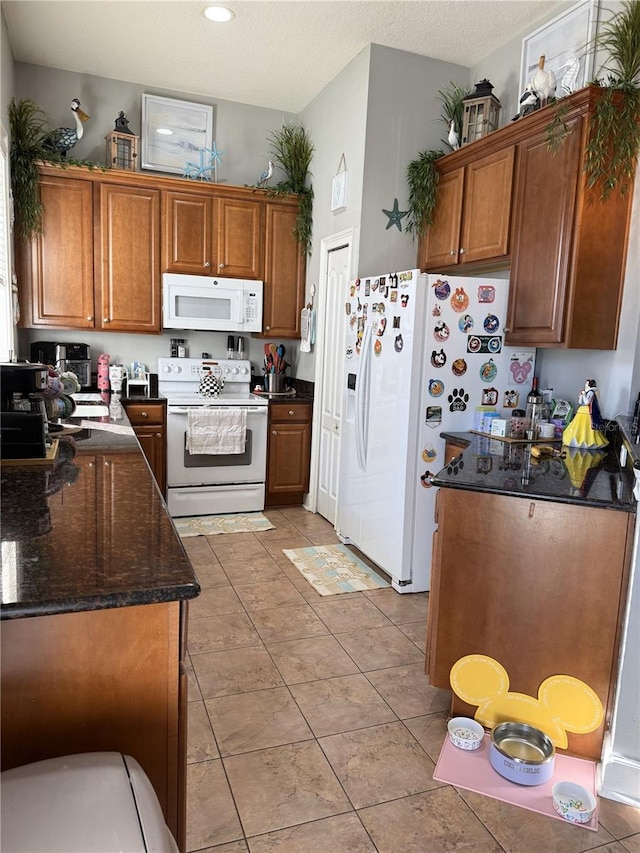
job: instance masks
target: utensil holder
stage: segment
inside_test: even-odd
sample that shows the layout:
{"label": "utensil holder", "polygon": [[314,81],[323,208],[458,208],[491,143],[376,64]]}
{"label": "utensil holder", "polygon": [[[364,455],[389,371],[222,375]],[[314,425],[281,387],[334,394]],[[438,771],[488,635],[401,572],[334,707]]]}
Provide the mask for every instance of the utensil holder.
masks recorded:
{"label": "utensil holder", "polygon": [[269,373],[265,374],[264,387],[266,392],[271,393],[282,393],[286,391],[286,377],[284,373]]}

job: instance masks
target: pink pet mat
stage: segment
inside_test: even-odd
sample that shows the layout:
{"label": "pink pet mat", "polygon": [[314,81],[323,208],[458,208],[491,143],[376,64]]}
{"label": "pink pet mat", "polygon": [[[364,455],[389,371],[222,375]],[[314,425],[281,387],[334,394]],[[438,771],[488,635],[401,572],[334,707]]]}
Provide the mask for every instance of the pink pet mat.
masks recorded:
{"label": "pink pet mat", "polygon": [[[444,741],[433,775],[434,779],[564,821],[553,809],[552,788],[557,781],[569,781],[580,784],[595,796],[595,780],[596,766],[594,762],[556,753],[553,777],[546,783],[536,786],[522,786],[505,779],[494,770],[489,761],[490,735],[485,735],[483,743],[477,750],[471,751],[460,750],[452,744],[448,738]],[[598,830],[597,809],[591,821],[585,824],[574,824],[594,831]]]}

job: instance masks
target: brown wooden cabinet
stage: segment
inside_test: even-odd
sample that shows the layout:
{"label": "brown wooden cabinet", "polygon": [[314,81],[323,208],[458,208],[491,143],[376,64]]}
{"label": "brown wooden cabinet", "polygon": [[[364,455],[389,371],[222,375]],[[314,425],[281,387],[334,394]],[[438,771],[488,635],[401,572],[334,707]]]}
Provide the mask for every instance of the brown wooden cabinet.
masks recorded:
{"label": "brown wooden cabinet", "polygon": [[96,290],[100,295],[101,311],[95,328],[124,332],[161,332],[160,231],[160,192],[151,188],[100,183],[95,187],[96,231],[99,240],[95,255],[95,278]]}
{"label": "brown wooden cabinet", "polygon": [[262,201],[256,200],[225,198],[215,198],[211,193],[205,194],[201,191],[163,191],[163,271],[204,275],[217,275],[253,279],[260,279],[262,275]]}
{"label": "brown wooden cabinet", "polygon": [[[468,654],[485,654],[495,659],[506,669],[510,679],[510,690],[535,696],[542,681],[553,674],[569,674],[587,683],[597,694],[606,710],[610,712],[615,684],[619,638],[624,608],[635,517],[625,512],[463,490],[443,488],[438,493],[438,526],[434,542],[428,624],[426,666],[431,685],[448,689],[450,669],[457,660]],[[609,716],[596,732],[578,735],[569,733],[569,751],[598,760]],[[453,713],[473,714],[476,710],[454,696]]]}
{"label": "brown wooden cabinet", "polygon": [[309,487],[311,436],[312,403],[308,401],[271,401],[269,405],[269,417],[267,459],[266,506],[301,504],[304,496]]}
{"label": "brown wooden cabinet", "polygon": [[301,311],[304,301],[305,258],[293,232],[297,215],[297,205],[286,205],[268,202],[266,206],[265,257],[263,337],[300,338]]}
{"label": "brown wooden cabinet", "polygon": [[438,186],[438,199],[433,222],[420,246],[419,261],[421,268],[435,271],[446,267],[504,263],[508,257],[514,154],[515,149],[511,146],[488,154],[449,171],[445,158]]}
{"label": "brown wooden cabinet", "polygon": [[166,405],[158,402],[145,403],[141,402],[125,402],[125,410],[158,485],[160,492],[166,496]]}

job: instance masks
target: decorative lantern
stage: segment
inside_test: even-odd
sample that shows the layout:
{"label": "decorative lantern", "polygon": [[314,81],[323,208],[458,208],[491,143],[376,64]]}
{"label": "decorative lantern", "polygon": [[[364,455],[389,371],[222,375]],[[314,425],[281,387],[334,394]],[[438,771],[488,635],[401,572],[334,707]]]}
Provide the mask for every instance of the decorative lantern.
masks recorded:
{"label": "decorative lantern", "polygon": [[124,112],[120,111],[115,121],[115,128],[105,136],[106,144],[106,164],[113,168],[134,171],[138,170],[139,166],[138,155],[138,146],[139,138],[128,127],[128,120]]}
{"label": "decorative lantern", "polygon": [[464,110],[462,136],[461,142],[462,146],[479,139],[498,129],[498,123],[501,106],[499,101],[492,93],[493,86],[486,78],[475,85],[475,91],[463,98]]}

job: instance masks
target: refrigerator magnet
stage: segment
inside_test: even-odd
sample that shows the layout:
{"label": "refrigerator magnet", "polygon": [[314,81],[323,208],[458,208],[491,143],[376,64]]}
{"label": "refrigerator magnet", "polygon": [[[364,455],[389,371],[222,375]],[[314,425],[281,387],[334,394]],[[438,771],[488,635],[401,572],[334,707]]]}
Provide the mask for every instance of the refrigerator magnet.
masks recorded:
{"label": "refrigerator magnet", "polygon": [[359,278],[355,280],[355,290],[358,291],[360,290],[360,280]]}
{"label": "refrigerator magnet", "polygon": [[443,321],[437,323],[434,327],[433,335],[436,341],[442,343],[447,341],[450,334],[450,330],[447,324]]}
{"label": "refrigerator magnet", "polygon": [[428,390],[429,394],[433,397],[440,397],[443,393],[445,389],[444,382],[438,379],[433,378],[429,380],[428,386]]}
{"label": "refrigerator magnet", "polygon": [[440,300],[446,300],[450,294],[450,286],[448,281],[438,279],[433,285],[436,298]]}
{"label": "refrigerator magnet", "polygon": [[478,287],[478,302],[483,303],[493,303],[495,299],[495,287],[491,285],[482,285]]}
{"label": "refrigerator magnet", "polygon": [[353,357],[354,351],[353,347],[350,345],[346,347],[346,349],[345,354],[347,359],[351,359]]}
{"label": "refrigerator magnet", "polygon": [[464,387],[459,389],[454,388],[452,392],[448,397],[449,407],[450,412],[462,412],[466,411],[469,398],[469,394],[465,392]]}
{"label": "refrigerator magnet", "polygon": [[467,313],[459,318],[458,324],[459,330],[465,334],[470,332],[473,329],[474,323],[473,317]]}
{"label": "refrigerator magnet", "polygon": [[389,296],[391,304],[392,303],[397,303],[398,295],[398,291],[393,289],[392,289]]}
{"label": "refrigerator magnet", "polygon": [[350,297],[355,297],[356,291],[355,283],[350,286]]}
{"label": "refrigerator magnet", "polygon": [[421,485],[425,488],[432,488],[433,486],[432,480],[433,474],[427,470],[421,475],[420,479]]}
{"label": "refrigerator magnet", "polygon": [[511,389],[507,389],[504,393],[503,398],[503,408],[517,408],[519,400],[519,393],[515,390]]}
{"label": "refrigerator magnet", "polygon": [[500,353],[502,346],[502,336],[494,336],[489,338],[488,343],[488,348],[489,352],[494,353]]}
{"label": "refrigerator magnet", "polygon": [[389,275],[389,285],[392,289],[394,288],[398,288],[398,277],[397,273],[394,273]]}
{"label": "refrigerator magnet", "polygon": [[452,364],[452,372],[457,376],[461,376],[465,374],[467,370],[467,364],[464,358],[457,358]]}
{"label": "refrigerator magnet", "polygon": [[399,329],[400,327],[400,323],[401,319],[399,315],[394,315],[393,320],[393,328],[395,329]]}
{"label": "refrigerator magnet", "polygon": [[469,297],[463,287],[457,287],[451,298],[451,306],[454,311],[458,313],[465,311],[469,305]]}
{"label": "refrigerator magnet", "polygon": [[497,389],[493,387],[489,388],[483,389],[481,397],[481,404],[484,406],[493,406],[497,405],[498,399],[499,394]]}
{"label": "refrigerator magnet", "polygon": [[491,456],[481,456],[476,458],[476,471],[478,474],[482,474],[486,475],[490,473],[492,469],[492,464],[493,464]]}
{"label": "refrigerator magnet", "polygon": [[534,359],[534,353],[528,352],[523,353],[513,353],[510,359],[510,364],[509,368],[512,375],[513,380],[515,384],[525,384],[532,369],[532,363]]}
{"label": "refrigerator magnet", "polygon": [[497,366],[493,360],[494,359],[490,359],[482,365],[480,369],[480,377],[482,381],[487,382],[492,382],[495,378],[497,374]]}
{"label": "refrigerator magnet", "polygon": [[378,323],[378,327],[376,333],[380,338],[384,334],[386,327],[387,321],[387,317],[381,317]]}
{"label": "refrigerator magnet", "polygon": [[345,305],[345,313],[348,317],[352,312],[352,309],[351,302],[346,302]]}
{"label": "refrigerator magnet", "polygon": [[403,348],[403,339],[401,334],[398,334],[395,339],[394,342],[394,348],[396,352],[401,352]]}
{"label": "refrigerator magnet", "polygon": [[371,283],[370,279],[366,279],[365,281],[364,294],[366,298],[370,295]]}
{"label": "refrigerator magnet", "polygon": [[428,427],[432,428],[436,428],[440,426],[442,422],[442,407],[438,406],[428,406],[426,410],[426,415],[425,422]]}
{"label": "refrigerator magnet", "polygon": [[382,350],[382,343],[379,339],[374,342],[374,353],[377,357],[381,354]]}
{"label": "refrigerator magnet", "polygon": [[413,271],[411,270],[400,273],[399,278],[401,286],[407,286],[413,279]]}
{"label": "refrigerator magnet", "polygon": [[489,313],[484,320],[483,324],[485,331],[491,334],[495,333],[499,327],[499,320],[497,316],[493,314]]}
{"label": "refrigerator magnet", "polygon": [[378,290],[379,284],[379,279],[375,278],[373,282],[371,288],[374,291]]}
{"label": "refrigerator magnet", "polygon": [[422,453],[422,459],[427,463],[434,463],[437,457],[437,452],[434,447],[432,443],[427,443],[424,447]]}
{"label": "refrigerator magnet", "polygon": [[440,317],[442,312],[441,308],[437,303],[433,308],[432,312],[432,316],[435,317]]}
{"label": "refrigerator magnet", "polygon": [[403,308],[406,308],[408,304],[409,300],[409,294],[402,294],[401,297],[401,304]]}
{"label": "refrigerator magnet", "polygon": [[437,368],[442,367],[446,364],[447,358],[443,348],[438,351],[434,350],[431,354],[431,365]]}

